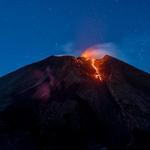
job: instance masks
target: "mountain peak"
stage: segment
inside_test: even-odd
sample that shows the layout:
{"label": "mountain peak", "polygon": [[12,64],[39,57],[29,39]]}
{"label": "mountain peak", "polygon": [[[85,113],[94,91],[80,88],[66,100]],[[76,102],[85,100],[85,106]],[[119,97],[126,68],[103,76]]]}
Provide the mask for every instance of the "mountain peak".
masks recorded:
{"label": "mountain peak", "polygon": [[[81,57],[67,56],[51,56],[44,60],[27,66],[20,69],[1,78],[0,79],[0,126],[3,132],[0,135],[3,139],[3,143],[0,143],[0,148],[3,147],[10,150],[12,145],[14,149],[18,147],[29,149],[52,149],[79,149],[90,150],[113,149],[119,150],[122,149],[129,150],[142,149],[145,145],[149,146],[148,138],[150,137],[150,100],[150,75],[143,72],[113,57],[107,55],[102,58],[93,60]],[[17,142],[18,137],[23,140]],[[68,143],[72,143],[71,147]],[[3,144],[5,143],[12,143],[10,144]]]}

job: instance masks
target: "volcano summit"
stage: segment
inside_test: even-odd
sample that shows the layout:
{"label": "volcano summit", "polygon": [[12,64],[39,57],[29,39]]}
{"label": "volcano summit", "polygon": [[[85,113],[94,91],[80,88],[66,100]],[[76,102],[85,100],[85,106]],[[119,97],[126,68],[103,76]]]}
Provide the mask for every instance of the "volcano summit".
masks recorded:
{"label": "volcano summit", "polygon": [[0,78],[0,150],[83,150],[150,150],[150,75],[110,56],[106,56],[101,59],[95,59],[93,60],[82,57],[77,58],[70,56],[62,56],[60,57],[52,56],[44,60],[33,64],[32,64]]}

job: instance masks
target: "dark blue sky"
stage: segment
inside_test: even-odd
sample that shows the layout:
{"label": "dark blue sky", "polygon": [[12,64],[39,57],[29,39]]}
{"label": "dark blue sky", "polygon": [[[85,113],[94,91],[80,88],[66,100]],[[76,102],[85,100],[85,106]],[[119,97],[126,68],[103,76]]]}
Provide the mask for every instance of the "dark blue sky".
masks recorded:
{"label": "dark blue sky", "polygon": [[145,71],[150,72],[149,58],[150,58],[150,0],[0,0],[0,76],[5,74],[27,64],[34,62],[54,54],[72,54],[77,55],[80,51],[97,44],[108,45],[109,52],[114,50],[115,56]]}

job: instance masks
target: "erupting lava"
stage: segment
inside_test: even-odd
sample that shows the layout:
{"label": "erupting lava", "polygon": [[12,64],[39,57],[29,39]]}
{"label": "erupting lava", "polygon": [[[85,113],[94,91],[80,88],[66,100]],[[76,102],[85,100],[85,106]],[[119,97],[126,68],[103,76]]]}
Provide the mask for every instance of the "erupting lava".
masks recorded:
{"label": "erupting lava", "polygon": [[94,77],[97,79],[102,80],[102,78],[98,68],[95,63],[96,63],[96,59],[99,55],[100,57],[100,52],[97,51],[93,49],[88,49],[82,53],[81,56],[82,58],[83,56],[86,60],[90,60],[91,64],[91,65],[95,71]]}

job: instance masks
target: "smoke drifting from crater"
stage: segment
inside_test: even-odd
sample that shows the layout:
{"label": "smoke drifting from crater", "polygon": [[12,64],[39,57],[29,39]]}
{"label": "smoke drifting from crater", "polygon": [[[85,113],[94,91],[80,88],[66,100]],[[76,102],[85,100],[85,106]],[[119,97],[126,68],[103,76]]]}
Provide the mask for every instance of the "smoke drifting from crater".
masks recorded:
{"label": "smoke drifting from crater", "polygon": [[67,44],[63,45],[63,48],[62,46],[64,54],[70,55],[79,56],[85,51],[87,51],[88,53],[88,51],[92,52],[92,57],[97,58],[95,59],[101,58],[106,55],[117,56],[117,48],[115,44],[111,43],[104,43],[92,45],[90,47],[83,49],[78,49],[74,48],[76,47],[74,43],[72,42],[68,42]]}

